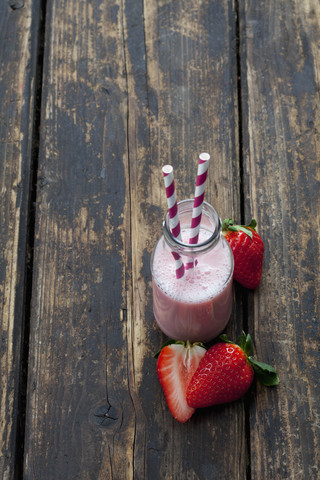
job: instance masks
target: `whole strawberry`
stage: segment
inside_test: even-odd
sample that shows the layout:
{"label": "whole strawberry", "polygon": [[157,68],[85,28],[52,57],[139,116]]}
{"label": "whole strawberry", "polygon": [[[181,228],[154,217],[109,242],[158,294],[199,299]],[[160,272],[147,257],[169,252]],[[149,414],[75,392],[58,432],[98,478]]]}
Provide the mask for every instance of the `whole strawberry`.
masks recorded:
{"label": "whole strawberry", "polygon": [[254,373],[258,374],[258,379],[266,385],[275,385],[279,383],[279,379],[273,367],[257,361],[250,356],[253,348],[251,336],[244,333],[239,337],[239,345],[229,342],[225,336],[220,336],[225,342],[215,344],[206,352],[192,378],[188,386],[186,394],[187,404],[193,408],[200,408],[235,401],[244,395],[250,387],[254,377]]}
{"label": "whole strawberry", "polygon": [[222,230],[225,237],[229,243],[234,255],[234,279],[248,289],[254,289],[259,285],[261,277],[264,251],[264,245],[262,239],[256,231],[255,228],[257,224],[256,220],[252,219],[249,225],[245,226],[239,225],[234,225],[233,219],[225,219],[222,224]]}

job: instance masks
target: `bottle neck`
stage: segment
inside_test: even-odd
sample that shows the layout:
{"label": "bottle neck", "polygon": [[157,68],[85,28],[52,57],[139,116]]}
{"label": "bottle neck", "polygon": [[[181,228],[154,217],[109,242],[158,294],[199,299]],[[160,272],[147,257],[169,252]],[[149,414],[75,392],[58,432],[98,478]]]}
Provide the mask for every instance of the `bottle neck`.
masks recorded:
{"label": "bottle neck", "polygon": [[170,249],[182,255],[186,255],[193,257],[208,251],[215,247],[221,237],[221,221],[216,211],[209,203],[203,202],[201,222],[201,230],[206,230],[206,239],[202,241],[203,236],[200,233],[200,242],[196,244],[189,244],[189,238],[186,239],[186,233],[190,233],[193,207],[194,200],[188,199],[178,203],[178,213],[183,240],[181,241],[174,237],[171,230],[169,213],[168,212],[163,223],[163,232],[164,238]]}

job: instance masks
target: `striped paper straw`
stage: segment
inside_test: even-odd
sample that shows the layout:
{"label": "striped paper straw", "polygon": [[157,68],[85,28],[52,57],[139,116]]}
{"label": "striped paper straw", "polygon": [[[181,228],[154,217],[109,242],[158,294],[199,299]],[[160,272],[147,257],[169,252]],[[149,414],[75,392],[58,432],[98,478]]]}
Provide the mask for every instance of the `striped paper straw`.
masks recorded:
{"label": "striped paper straw", "polygon": [[[165,165],[162,169],[164,181],[166,192],[168,209],[170,221],[170,225],[171,231],[174,237],[181,241],[181,229],[178,214],[177,200],[176,196],[175,185],[174,180],[173,167],[169,165]],[[176,264],[176,277],[180,279],[184,277],[184,265],[181,258],[179,254],[175,252],[171,252],[175,260]]]}
{"label": "striped paper straw", "polygon": [[[209,153],[201,153],[199,157],[196,185],[192,215],[190,236],[189,243],[194,245],[198,243],[200,227],[204,197],[205,187],[210,157]],[[193,262],[190,258],[186,264],[186,269],[193,268]]]}

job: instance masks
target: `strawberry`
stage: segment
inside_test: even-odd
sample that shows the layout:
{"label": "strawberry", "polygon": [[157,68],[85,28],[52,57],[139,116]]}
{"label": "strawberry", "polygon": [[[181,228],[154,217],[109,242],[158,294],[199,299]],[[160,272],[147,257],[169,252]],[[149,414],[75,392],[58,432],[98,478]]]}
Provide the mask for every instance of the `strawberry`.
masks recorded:
{"label": "strawberry", "polygon": [[234,255],[234,279],[247,288],[254,289],[259,285],[261,277],[264,251],[264,245],[262,239],[256,231],[255,228],[257,224],[256,220],[252,219],[249,225],[245,226],[239,225],[234,225],[233,219],[225,219],[222,224],[222,230],[225,237],[229,243]]}
{"label": "strawberry", "polygon": [[266,385],[275,385],[279,383],[279,379],[273,367],[257,361],[250,356],[253,348],[251,336],[244,333],[239,337],[239,346],[233,343],[228,341],[225,335],[220,337],[225,341],[213,345],[205,354],[201,360],[198,367],[191,380],[186,393],[187,404],[192,408],[198,408],[235,401],[245,394],[251,386],[254,377],[254,373],[257,373],[259,380]]}
{"label": "strawberry", "polygon": [[174,418],[180,422],[184,423],[191,417],[195,410],[194,408],[188,406],[186,399],[186,393],[187,387],[197,368],[201,359],[207,350],[200,344],[196,343],[192,345],[188,342],[174,342],[170,341],[161,351],[158,357],[157,364],[157,371],[159,380],[164,392],[169,409]]}

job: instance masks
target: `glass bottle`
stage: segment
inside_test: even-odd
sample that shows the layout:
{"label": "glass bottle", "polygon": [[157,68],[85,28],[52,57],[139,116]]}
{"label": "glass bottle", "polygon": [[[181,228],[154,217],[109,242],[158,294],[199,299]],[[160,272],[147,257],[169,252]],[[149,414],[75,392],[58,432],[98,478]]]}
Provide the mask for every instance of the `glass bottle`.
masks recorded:
{"label": "glass bottle", "polygon": [[[180,221],[182,242],[175,238],[171,233],[168,212],[163,223],[163,234],[155,246],[151,259],[151,266],[153,290],[153,310],[156,321],[161,330],[169,337],[178,340],[185,340],[206,342],[216,337],[223,331],[229,320],[232,308],[232,282],[234,265],[232,252],[221,231],[221,221],[215,209],[207,202],[203,203],[201,226],[199,234],[199,243],[195,245],[188,244],[193,206],[193,199],[188,199],[178,203],[178,213]],[[182,278],[176,278],[176,264],[173,254],[179,254],[185,267],[185,272]],[[191,262],[192,268],[186,268]]]}

